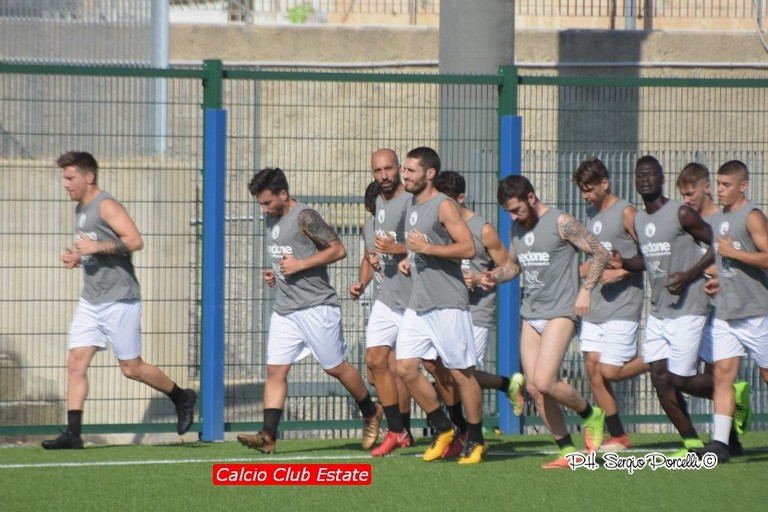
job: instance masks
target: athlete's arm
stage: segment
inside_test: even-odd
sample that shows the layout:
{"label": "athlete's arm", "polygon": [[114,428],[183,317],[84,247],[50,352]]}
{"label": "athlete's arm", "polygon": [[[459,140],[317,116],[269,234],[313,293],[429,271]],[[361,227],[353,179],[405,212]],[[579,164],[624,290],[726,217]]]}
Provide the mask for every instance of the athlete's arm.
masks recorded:
{"label": "athlete's arm", "polygon": [[[603,284],[610,284],[618,281],[629,275],[636,273],[642,270],[635,271],[631,271],[624,268],[614,268],[610,265],[604,272],[600,281]],[[637,243],[637,235],[634,226],[634,220],[638,210],[633,206],[629,205],[623,209],[623,218],[624,228],[627,234]]]}
{"label": "athlete's arm", "polygon": [[747,217],[747,229],[756,247],[756,252],[748,252],[735,249],[732,239],[726,235],[717,239],[718,252],[721,256],[733,259],[741,262],[747,265],[765,270],[768,270],[768,220],[761,210],[753,209]]}
{"label": "athlete's arm", "polygon": [[359,268],[357,281],[349,286],[349,291],[350,297],[354,300],[358,300],[365,290],[366,286],[373,280],[374,270],[369,259],[367,254],[364,254],[361,261]]}
{"label": "athlete's arm", "polygon": [[300,212],[298,216],[299,231],[314,243],[319,251],[306,259],[297,259],[286,254],[280,264],[283,275],[292,275],[308,269],[329,265],[346,257],[346,250],[335,231],[323,219],[317,211],[310,209],[305,209]]}
{"label": "athlete's arm", "polygon": [[100,216],[117,235],[118,239],[98,242],[84,236],[74,244],[76,251],[83,255],[94,254],[125,254],[141,250],[144,246],[142,237],[132,218],[120,203],[112,199],[104,199],[100,205]]}
{"label": "athlete's arm", "polygon": [[521,268],[514,245],[510,244],[507,261],[502,265],[491,271],[486,271],[478,284],[483,290],[488,290],[499,284],[516,278],[521,272]]}
{"label": "athlete's arm", "polygon": [[[481,241],[483,246],[487,251],[493,262],[493,268],[497,268],[506,264],[509,258],[508,251],[501,241],[495,228],[489,223],[485,223],[482,228],[481,233]],[[470,290],[481,283],[484,273],[474,273],[470,271],[465,271],[465,282]]]}
{"label": "athlete's arm", "polygon": [[699,276],[704,274],[707,269],[714,261],[714,251],[712,245],[712,230],[710,225],[702,219],[698,213],[687,205],[682,205],[678,211],[678,217],[681,227],[694,238],[697,242],[706,244],[708,247],[707,251],[695,265],[686,271],[682,272],[674,272],[668,276],[666,287],[671,294],[678,295],[683,292],[688,285]]}
{"label": "athlete's arm", "polygon": [[383,254],[396,255],[403,255],[407,254],[407,251],[405,243],[396,243],[393,237],[388,234],[383,236],[379,235],[375,235],[375,246],[376,251]]}
{"label": "athlete's arm", "polygon": [[428,243],[418,230],[413,229],[409,231],[408,240],[408,248],[417,253],[447,259],[470,259],[474,257],[475,250],[471,233],[466,223],[462,218],[456,203],[447,199],[441,202],[438,213],[440,221],[448,232],[453,242],[445,245]]}
{"label": "athlete's arm", "polygon": [[569,214],[561,214],[557,220],[559,236],[584,252],[593,255],[592,261],[587,275],[582,282],[582,286],[578,293],[574,307],[574,311],[577,316],[585,316],[590,312],[591,304],[591,292],[599,281],[608,263],[610,254],[595,236],[588,231],[586,227]]}
{"label": "athlete's arm", "polygon": [[562,239],[570,243],[584,252],[593,256],[591,265],[581,287],[587,291],[591,291],[599,281],[602,274],[607,265],[610,254],[595,236],[588,231],[582,224],[569,214],[561,214],[557,220],[559,234]]}

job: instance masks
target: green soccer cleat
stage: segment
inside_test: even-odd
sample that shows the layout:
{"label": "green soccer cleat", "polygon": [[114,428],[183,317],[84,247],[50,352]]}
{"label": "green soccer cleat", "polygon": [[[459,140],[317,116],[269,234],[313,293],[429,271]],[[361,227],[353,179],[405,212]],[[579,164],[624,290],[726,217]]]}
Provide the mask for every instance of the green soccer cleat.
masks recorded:
{"label": "green soccer cleat", "polygon": [[738,381],[733,384],[734,389],[736,406],[733,418],[733,425],[734,429],[739,435],[743,435],[748,430],[751,417],[751,411],[750,400],[751,388],[749,383],[745,381]]}
{"label": "green soccer cleat", "polygon": [[680,449],[668,456],[668,458],[683,458],[687,457],[692,450],[704,447],[704,443],[700,439],[697,438],[693,439],[684,439],[684,447]]}
{"label": "green soccer cleat", "polygon": [[601,447],[604,436],[605,414],[604,410],[598,407],[593,407],[593,411],[590,417],[583,421],[584,437],[587,453],[595,452]]}
{"label": "green soccer cleat", "polygon": [[521,416],[525,406],[523,394],[523,389],[525,384],[525,380],[523,374],[518,372],[514,374],[510,380],[510,383],[508,388],[506,394],[512,406],[514,415],[517,416]]}

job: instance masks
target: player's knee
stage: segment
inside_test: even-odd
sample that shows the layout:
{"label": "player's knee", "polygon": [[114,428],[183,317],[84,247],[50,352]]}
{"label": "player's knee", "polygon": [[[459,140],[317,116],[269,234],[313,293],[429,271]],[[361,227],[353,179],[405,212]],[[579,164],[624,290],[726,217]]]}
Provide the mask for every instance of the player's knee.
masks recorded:
{"label": "player's knee", "polygon": [[538,388],[531,382],[529,380],[526,384],[526,390],[532,401],[539,403],[543,399],[543,395],[539,392]]}
{"label": "player's knee", "polygon": [[77,361],[72,360],[68,360],[67,365],[67,374],[69,378],[85,378],[87,370],[87,366]]}
{"label": "player's knee", "polygon": [[531,382],[530,380],[528,386],[529,393],[533,394],[530,389],[532,387],[536,390],[533,392],[543,395],[551,395],[554,389],[555,381],[551,379],[542,377],[535,377]]}
{"label": "player's knee", "polygon": [[386,354],[382,354],[376,351],[368,351],[365,358],[366,366],[371,372],[376,372],[388,369],[388,359]]}
{"label": "player's knee", "polygon": [[409,360],[397,361],[397,375],[406,385],[410,382],[414,380],[418,377],[418,365],[412,365]]}
{"label": "player's knee", "polygon": [[141,368],[139,364],[121,364],[120,367],[123,374],[126,378],[134,380],[139,380],[141,373]]}
{"label": "player's knee", "polygon": [[690,377],[686,377],[670,373],[670,380],[673,386],[685,392],[687,391],[690,385]]}

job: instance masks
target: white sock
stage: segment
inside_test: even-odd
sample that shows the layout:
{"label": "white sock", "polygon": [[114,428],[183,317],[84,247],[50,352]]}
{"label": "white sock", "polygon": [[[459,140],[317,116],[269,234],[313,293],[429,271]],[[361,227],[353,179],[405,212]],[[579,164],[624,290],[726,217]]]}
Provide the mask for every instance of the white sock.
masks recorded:
{"label": "white sock", "polygon": [[733,420],[734,419],[730,416],[715,414],[713,418],[714,420],[714,427],[713,440],[721,442],[728,445],[729,438]]}

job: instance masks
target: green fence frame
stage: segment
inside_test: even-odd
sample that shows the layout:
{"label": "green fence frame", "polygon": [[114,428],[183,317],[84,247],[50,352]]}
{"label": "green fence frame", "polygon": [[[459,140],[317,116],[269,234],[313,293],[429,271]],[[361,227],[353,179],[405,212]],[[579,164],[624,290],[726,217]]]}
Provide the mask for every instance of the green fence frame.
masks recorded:
{"label": "green fence frame", "polygon": [[[677,88],[756,89],[768,91],[768,79],[756,78],[714,78],[651,78],[608,76],[523,76],[516,67],[503,67],[498,75],[480,76],[415,75],[368,73],[336,73],[305,71],[250,70],[225,68],[220,61],[206,61],[200,68],[174,69],[133,68],[114,66],[69,66],[0,64],[0,77],[11,74],[30,75],[153,78],[183,79],[202,82],[203,98],[200,115],[204,109],[219,109],[225,107],[224,96],[226,80],[361,83],[410,83],[444,85],[471,85],[494,86],[498,88],[498,115],[523,115],[523,148],[524,152],[529,141],[526,134],[526,108],[520,104],[521,90],[529,88],[589,88],[593,87],[643,89]],[[86,424],[84,433],[115,433],[119,432],[150,433],[174,432],[172,424],[147,423],[125,424]],[[318,430],[359,429],[358,420],[323,421],[287,420],[280,425],[285,430]],[[1,425],[0,435],[27,435],[56,433],[56,425]],[[669,423],[663,414],[624,415],[624,422],[630,424],[654,423],[661,424]],[[224,431],[250,430],[260,428],[260,422],[225,422]],[[761,396],[754,420],[759,423],[768,422],[764,385],[760,390]],[[536,427],[542,423],[529,408],[522,421],[526,427]],[[710,416],[706,413],[693,414],[695,422],[708,422]],[[578,417],[569,414],[566,421],[573,426],[579,422]],[[498,420],[498,407],[495,414],[485,419],[487,423]],[[416,428],[424,426],[424,420],[418,419],[413,423]],[[561,180],[568,169],[558,169]],[[765,141],[762,147],[763,154],[768,155]],[[768,169],[761,169],[763,175]]]}

